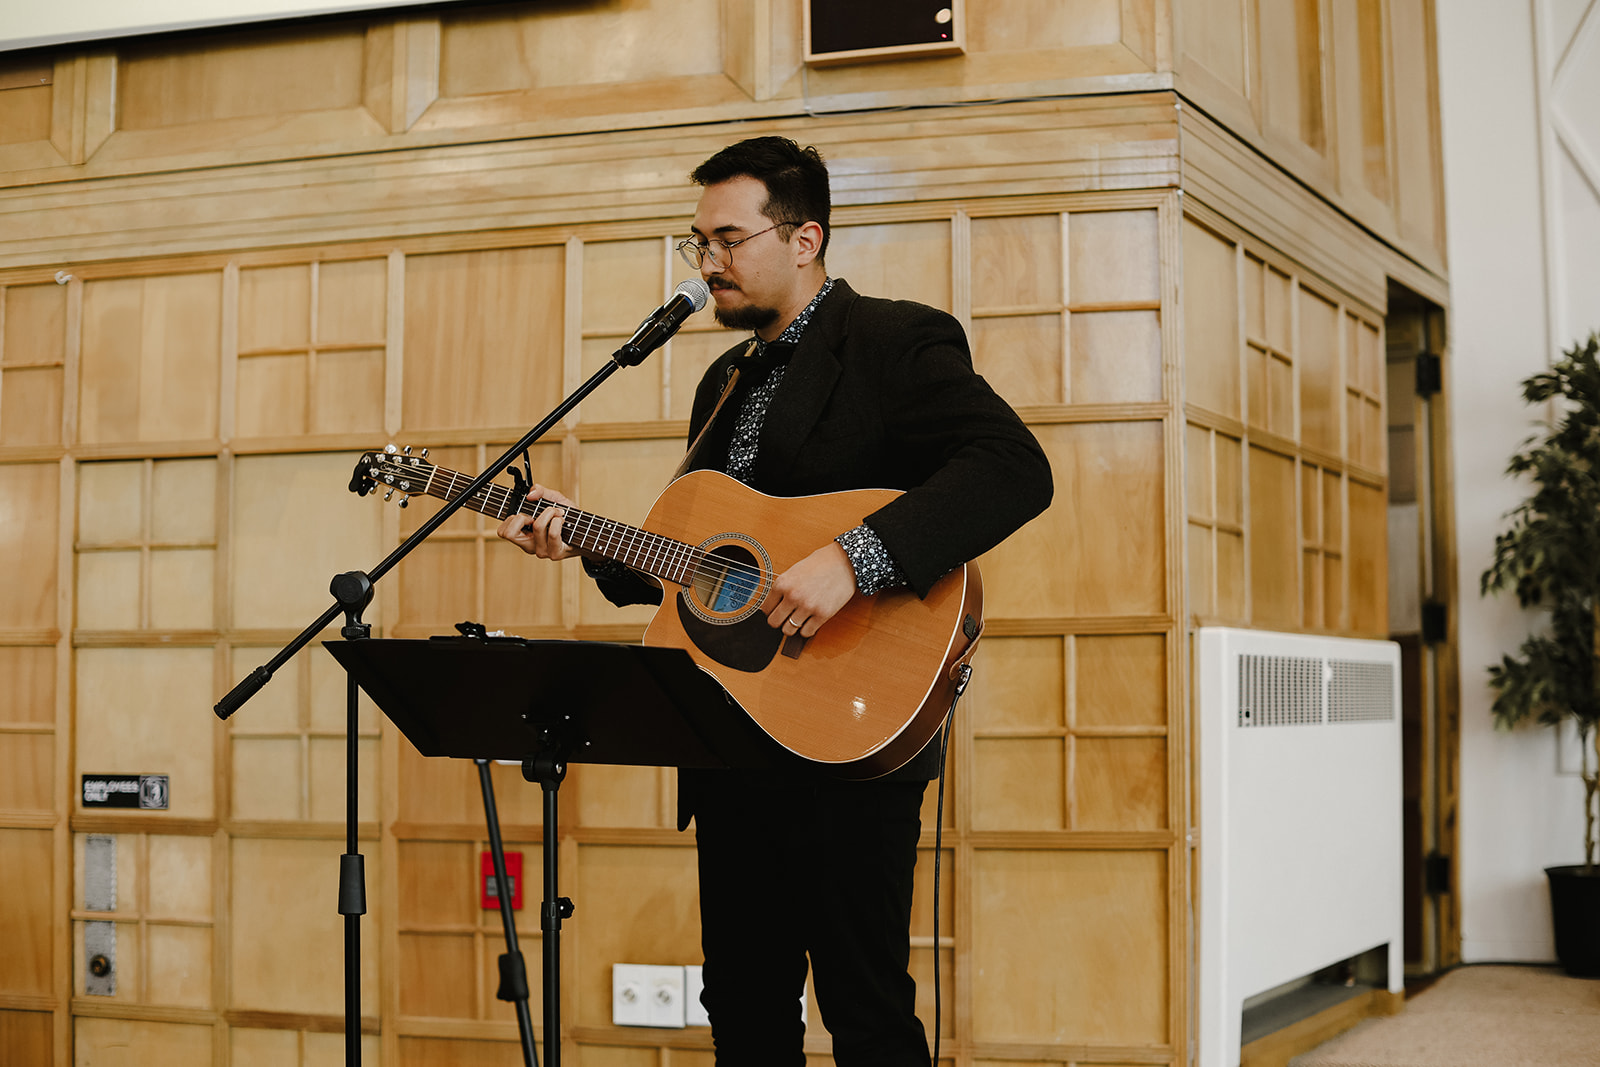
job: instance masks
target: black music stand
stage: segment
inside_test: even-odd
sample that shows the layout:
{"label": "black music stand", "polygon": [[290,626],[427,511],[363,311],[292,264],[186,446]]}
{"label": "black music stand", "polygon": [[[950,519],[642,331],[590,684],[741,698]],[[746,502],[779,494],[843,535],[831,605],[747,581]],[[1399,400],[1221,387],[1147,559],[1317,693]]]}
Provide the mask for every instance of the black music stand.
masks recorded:
{"label": "black music stand", "polygon": [[545,1067],[560,1067],[559,940],[562,920],[572,914],[572,902],[558,895],[557,796],[568,762],[703,768],[764,768],[784,765],[786,752],[761,732],[718,683],[681,650],[611,643],[484,637],[437,637],[425,640],[327,641],[325,647],[424,756],[520,761],[525,779],[539,782],[543,792],[543,1011]]}

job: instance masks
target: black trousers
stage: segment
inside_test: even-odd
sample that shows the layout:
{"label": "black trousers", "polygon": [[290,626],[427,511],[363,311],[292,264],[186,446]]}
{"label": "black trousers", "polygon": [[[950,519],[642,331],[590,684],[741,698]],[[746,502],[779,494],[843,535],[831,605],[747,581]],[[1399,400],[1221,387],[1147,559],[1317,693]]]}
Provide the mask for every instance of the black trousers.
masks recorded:
{"label": "black trousers", "polygon": [[684,772],[697,828],[704,963],[702,1000],[712,1023],[717,1067],[804,1067],[800,1006],[809,956],[821,1016],[833,1038],[835,1062],[842,1067],[929,1067],[927,1036],[915,1014],[915,985],[908,972],[910,908],[925,781],[854,782],[743,772]]}

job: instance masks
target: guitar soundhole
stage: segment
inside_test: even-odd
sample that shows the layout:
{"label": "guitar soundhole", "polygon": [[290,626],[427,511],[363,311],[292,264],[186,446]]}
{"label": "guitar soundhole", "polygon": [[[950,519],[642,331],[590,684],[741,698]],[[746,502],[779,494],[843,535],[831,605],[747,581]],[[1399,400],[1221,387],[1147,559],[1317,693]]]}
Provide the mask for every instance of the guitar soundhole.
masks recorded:
{"label": "guitar soundhole", "polygon": [[707,622],[726,624],[740,621],[759,609],[768,587],[768,573],[761,558],[742,539],[712,547],[695,567],[691,582],[693,611]]}

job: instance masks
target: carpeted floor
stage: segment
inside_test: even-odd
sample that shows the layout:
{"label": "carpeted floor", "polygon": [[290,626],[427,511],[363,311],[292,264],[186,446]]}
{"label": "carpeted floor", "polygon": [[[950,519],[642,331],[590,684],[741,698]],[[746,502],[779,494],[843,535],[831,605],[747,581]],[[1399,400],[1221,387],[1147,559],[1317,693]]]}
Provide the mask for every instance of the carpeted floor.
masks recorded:
{"label": "carpeted floor", "polygon": [[1408,1002],[1400,1015],[1366,1020],[1353,1029],[1290,1061],[1290,1067],[1600,1067],[1600,980],[1574,979],[1553,967],[1474,965],[1454,969]]}

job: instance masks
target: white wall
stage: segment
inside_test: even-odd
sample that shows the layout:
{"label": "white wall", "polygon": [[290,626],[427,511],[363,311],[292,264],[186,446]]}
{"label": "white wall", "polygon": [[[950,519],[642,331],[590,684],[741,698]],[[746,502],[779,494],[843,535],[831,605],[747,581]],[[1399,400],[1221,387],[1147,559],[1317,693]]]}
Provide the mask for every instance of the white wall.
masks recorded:
{"label": "white wall", "polygon": [[61,4],[43,0],[0,0],[0,51],[200,27],[291,18],[355,10],[440,2],[436,0],[138,0],[71,0]]}
{"label": "white wall", "polygon": [[1435,5],[1438,30],[1451,296],[1450,385],[1458,538],[1462,715],[1460,855],[1463,956],[1466,961],[1554,959],[1544,866],[1582,861],[1582,786],[1575,774],[1558,772],[1558,743],[1552,731],[1536,727],[1502,735],[1492,728],[1486,667],[1515,646],[1538,618],[1520,611],[1513,597],[1479,598],[1478,584],[1507,511],[1526,495],[1527,487],[1503,476],[1506,460],[1533,428],[1534,411],[1521,404],[1517,383],[1600,324],[1600,7],[1589,0],[1440,0]]}

